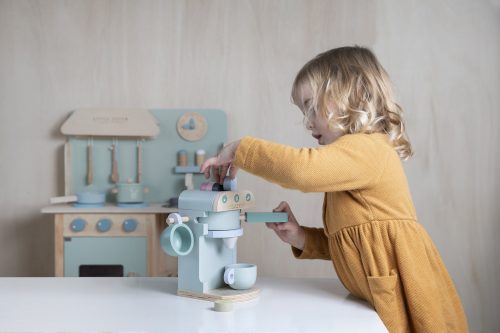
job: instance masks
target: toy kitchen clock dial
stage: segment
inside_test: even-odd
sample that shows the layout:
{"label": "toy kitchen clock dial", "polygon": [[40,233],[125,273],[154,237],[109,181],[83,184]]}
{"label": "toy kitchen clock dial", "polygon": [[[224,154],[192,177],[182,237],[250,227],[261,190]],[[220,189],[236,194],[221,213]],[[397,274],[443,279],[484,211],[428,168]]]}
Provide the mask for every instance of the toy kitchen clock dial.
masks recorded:
{"label": "toy kitchen clock dial", "polygon": [[177,124],[177,130],[180,136],[184,139],[188,141],[197,141],[203,138],[206,134],[208,130],[208,125],[207,121],[204,116],[196,112],[187,112],[178,119]]}

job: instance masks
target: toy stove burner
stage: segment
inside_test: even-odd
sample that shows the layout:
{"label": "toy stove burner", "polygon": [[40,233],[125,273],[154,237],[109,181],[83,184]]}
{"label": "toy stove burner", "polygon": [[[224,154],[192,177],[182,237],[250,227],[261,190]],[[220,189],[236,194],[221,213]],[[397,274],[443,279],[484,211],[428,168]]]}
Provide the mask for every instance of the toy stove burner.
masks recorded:
{"label": "toy stove burner", "polygon": [[117,206],[123,208],[140,208],[147,207],[150,205],[146,202],[141,202],[137,203],[117,203]]}

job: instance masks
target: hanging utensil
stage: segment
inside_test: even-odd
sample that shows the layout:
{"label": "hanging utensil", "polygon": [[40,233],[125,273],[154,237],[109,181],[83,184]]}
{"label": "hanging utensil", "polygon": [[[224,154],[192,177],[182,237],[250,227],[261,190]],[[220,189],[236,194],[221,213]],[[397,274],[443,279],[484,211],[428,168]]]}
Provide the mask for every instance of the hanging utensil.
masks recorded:
{"label": "hanging utensil", "polygon": [[117,183],[119,182],[118,165],[116,157],[117,146],[117,142],[116,138],[113,138],[113,143],[111,148],[112,154],[112,167],[111,180],[113,183]]}
{"label": "hanging utensil", "polygon": [[142,179],[142,144],[141,140],[137,140],[137,179],[137,183],[141,183]]}
{"label": "hanging utensil", "polygon": [[88,141],[87,150],[87,185],[91,185],[93,182],[93,141],[92,137],[89,137]]}

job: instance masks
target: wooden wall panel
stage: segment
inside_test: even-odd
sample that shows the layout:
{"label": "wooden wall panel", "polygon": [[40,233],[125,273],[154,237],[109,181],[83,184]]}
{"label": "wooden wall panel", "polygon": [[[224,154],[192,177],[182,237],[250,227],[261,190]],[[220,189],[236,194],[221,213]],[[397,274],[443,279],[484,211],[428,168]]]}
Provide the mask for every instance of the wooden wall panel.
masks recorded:
{"label": "wooden wall panel", "polygon": [[[473,332],[492,332],[500,324],[497,314],[499,288],[495,277],[500,276],[500,228],[499,135],[500,7],[498,1],[434,1],[404,2],[393,0],[376,1],[300,0],[138,1],[25,1],[1,0],[0,5],[0,174],[2,178],[0,196],[0,276],[45,276],[53,273],[53,218],[39,213],[50,197],[63,193],[62,152],[63,137],[58,129],[70,110],[85,107],[202,107],[223,109],[228,113],[229,139],[252,135],[296,146],[314,146],[314,141],[304,129],[300,112],[290,103],[290,88],[295,74],[304,62],[320,52],[333,47],[356,44],[368,46],[374,50],[395,82],[400,103],[405,108],[409,131],[416,153],[405,165],[420,220],[435,240],[463,298]],[[257,263],[261,276],[335,276],[331,263],[323,261],[296,261],[288,248],[263,226],[245,226],[245,235],[239,242],[239,260]],[[271,210],[282,200],[288,200],[302,224],[320,227],[322,195],[288,191],[241,172],[239,179],[240,187],[254,190],[260,210]]]}

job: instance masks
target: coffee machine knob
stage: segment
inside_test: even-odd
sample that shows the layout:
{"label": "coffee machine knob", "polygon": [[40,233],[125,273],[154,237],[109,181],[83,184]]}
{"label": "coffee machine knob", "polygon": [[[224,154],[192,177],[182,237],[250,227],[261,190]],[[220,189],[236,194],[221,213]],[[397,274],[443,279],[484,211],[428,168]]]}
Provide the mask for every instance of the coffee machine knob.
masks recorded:
{"label": "coffee machine knob", "polygon": [[97,222],[96,227],[99,232],[106,232],[111,229],[112,222],[110,219],[104,218],[102,219],[101,219]]}
{"label": "coffee machine knob", "polygon": [[136,230],[138,224],[136,220],[134,219],[127,219],[123,221],[122,225],[122,229],[126,232],[132,232]]}
{"label": "coffee machine knob", "polygon": [[84,219],[80,218],[76,218],[70,223],[70,227],[73,232],[79,232],[84,230],[87,222]]}

